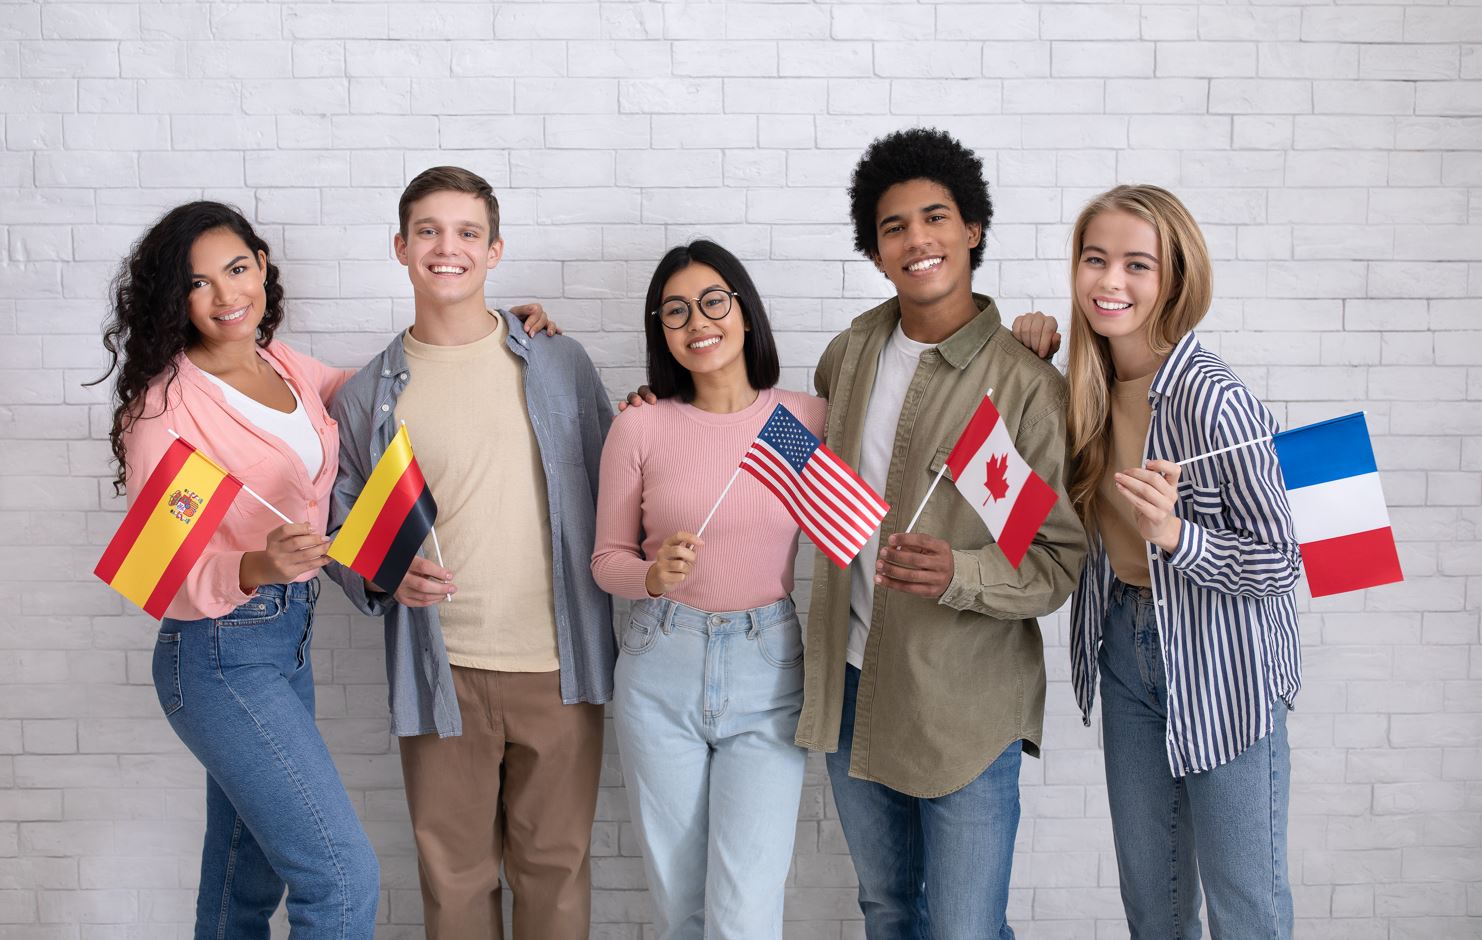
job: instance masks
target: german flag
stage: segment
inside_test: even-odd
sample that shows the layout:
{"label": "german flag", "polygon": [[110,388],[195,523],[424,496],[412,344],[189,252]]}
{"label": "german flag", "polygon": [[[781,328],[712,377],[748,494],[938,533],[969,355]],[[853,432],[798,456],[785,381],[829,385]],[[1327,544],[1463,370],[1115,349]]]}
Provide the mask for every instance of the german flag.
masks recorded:
{"label": "german flag", "polygon": [[414,456],[404,424],[379,460],[328,551],[328,556],[345,565],[385,591],[394,592],[405,576],[416,554],[436,521],[437,507]]}
{"label": "german flag", "polygon": [[153,617],[160,620],[222,520],[243,484],[182,439],[175,439],[137,495],[122,523],[93,573]]}

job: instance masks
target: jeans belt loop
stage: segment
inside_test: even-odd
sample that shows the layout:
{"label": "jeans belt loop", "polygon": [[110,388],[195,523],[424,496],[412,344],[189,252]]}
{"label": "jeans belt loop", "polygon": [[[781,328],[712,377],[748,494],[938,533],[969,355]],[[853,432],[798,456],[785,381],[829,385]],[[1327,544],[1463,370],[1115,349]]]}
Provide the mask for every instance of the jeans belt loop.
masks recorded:
{"label": "jeans belt loop", "polygon": [[672,622],[677,610],[677,605],[671,600],[663,598],[660,603],[664,604],[660,618],[660,629],[667,636],[672,634],[673,629]]}

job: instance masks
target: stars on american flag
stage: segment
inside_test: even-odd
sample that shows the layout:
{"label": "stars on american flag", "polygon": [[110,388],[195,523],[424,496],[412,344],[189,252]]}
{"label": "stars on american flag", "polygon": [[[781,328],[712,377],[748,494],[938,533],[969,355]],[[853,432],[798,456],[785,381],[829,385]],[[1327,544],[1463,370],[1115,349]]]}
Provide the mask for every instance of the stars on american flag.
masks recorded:
{"label": "stars on american flag", "polygon": [[759,433],[759,438],[772,446],[800,474],[820,443],[787,409],[778,407]]}

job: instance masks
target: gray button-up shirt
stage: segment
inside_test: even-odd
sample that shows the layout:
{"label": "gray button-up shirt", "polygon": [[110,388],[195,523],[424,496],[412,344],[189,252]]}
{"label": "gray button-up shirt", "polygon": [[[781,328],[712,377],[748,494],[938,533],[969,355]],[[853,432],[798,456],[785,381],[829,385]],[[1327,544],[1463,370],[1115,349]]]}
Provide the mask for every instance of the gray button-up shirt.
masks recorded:
{"label": "gray button-up shirt", "polygon": [[[500,310],[509,327],[508,347],[523,363],[527,407],[546,478],[550,520],[555,619],[560,667],[560,692],[564,703],[603,703],[611,699],[616,654],[610,597],[595,584],[590,572],[601,449],[612,418],[611,406],[596,370],[580,344],[564,336],[526,336],[518,319]],[[363,613],[384,616],[392,733],[403,736],[433,733],[448,737],[462,732],[437,606],[410,609],[374,589],[353,571],[332,561],[326,570]],[[339,475],[332,493],[328,530],[331,537],[339,530],[374,466],[398,430],[394,407],[410,378],[400,333],[383,352],[352,377],[338,393],[331,408],[341,438]],[[477,407],[477,403],[463,402],[458,407]]]}

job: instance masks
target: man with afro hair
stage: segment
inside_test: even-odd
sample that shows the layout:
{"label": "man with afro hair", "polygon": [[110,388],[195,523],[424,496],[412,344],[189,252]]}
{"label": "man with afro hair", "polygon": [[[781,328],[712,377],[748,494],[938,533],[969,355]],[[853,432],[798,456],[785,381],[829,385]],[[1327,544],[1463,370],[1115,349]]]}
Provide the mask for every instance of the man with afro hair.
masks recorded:
{"label": "man with afro hair", "polygon": [[[892,507],[880,530],[846,571],[818,560],[807,628],[804,698],[797,743],[824,752],[840,818],[859,879],[859,898],[870,939],[982,940],[1014,937],[1005,917],[1018,814],[1020,754],[1039,755],[1046,684],[1041,635],[1036,618],[1056,610],[1071,593],[1084,550],[1084,534],[1066,495],[1065,381],[1056,370],[1022,346],[1004,326],[992,298],[972,292],[972,273],[982,262],[992,206],[980,159],[946,132],[918,127],[874,140],[855,169],[850,195],[856,246],[894,287],[894,296],[858,318],[829,344],[816,369],[815,388],[830,403],[826,444],[858,470]],[[1019,453],[1060,497],[1019,565],[1010,564],[978,516],[951,487],[939,487],[909,535],[905,526],[988,388]]]}

